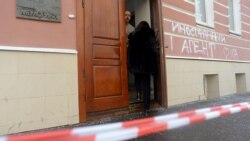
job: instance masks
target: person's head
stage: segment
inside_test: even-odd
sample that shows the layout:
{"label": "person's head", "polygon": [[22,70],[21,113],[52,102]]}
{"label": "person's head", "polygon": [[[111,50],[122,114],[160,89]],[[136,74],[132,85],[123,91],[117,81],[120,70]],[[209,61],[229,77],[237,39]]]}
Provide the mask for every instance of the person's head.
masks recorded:
{"label": "person's head", "polygon": [[137,30],[146,28],[150,28],[149,24],[147,24],[149,23],[145,21],[141,21],[137,26],[136,28]]}
{"label": "person's head", "polygon": [[125,11],[125,18],[126,24],[128,24],[131,18],[131,12],[129,11]]}

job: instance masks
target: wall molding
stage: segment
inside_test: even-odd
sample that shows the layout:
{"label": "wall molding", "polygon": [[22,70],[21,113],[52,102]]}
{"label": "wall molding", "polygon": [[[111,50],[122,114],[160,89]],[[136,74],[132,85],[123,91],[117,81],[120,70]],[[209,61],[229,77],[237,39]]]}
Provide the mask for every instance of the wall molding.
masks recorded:
{"label": "wall molding", "polygon": [[250,63],[250,61],[244,61],[236,60],[232,60],[218,59],[206,58],[202,58],[188,57],[183,57],[177,56],[165,55],[165,58],[168,59],[180,59],[193,60],[208,61],[212,61],[225,62],[229,62],[244,63]]}
{"label": "wall molding", "polygon": [[30,47],[26,47],[10,46],[1,46],[0,44],[0,51],[15,51],[30,52],[39,52],[52,53],[56,53],[71,54],[77,54],[77,50],[71,49],[66,49],[50,48],[42,48]]}
{"label": "wall molding", "polygon": [[171,9],[175,11],[183,14],[188,15],[192,17],[195,17],[195,13],[190,12],[192,11],[185,10],[181,8],[171,5],[165,2],[163,2],[162,5],[162,7]]}

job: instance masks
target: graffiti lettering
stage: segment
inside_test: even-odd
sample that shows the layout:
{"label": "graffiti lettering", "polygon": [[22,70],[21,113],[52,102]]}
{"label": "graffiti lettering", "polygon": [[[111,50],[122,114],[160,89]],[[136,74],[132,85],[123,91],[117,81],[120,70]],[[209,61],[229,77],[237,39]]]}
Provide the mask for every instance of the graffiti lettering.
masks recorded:
{"label": "graffiti lettering", "polygon": [[194,40],[189,40],[187,39],[183,41],[183,43],[181,53],[195,54],[199,54],[204,55],[208,57],[213,58],[214,56],[214,51],[216,48],[216,44],[211,42],[206,42],[202,41],[202,42]]}
{"label": "graffiti lettering", "polygon": [[238,53],[237,49],[230,48],[224,47],[224,52],[226,59],[238,59]]}
{"label": "graffiti lettering", "polygon": [[172,32],[182,34],[186,36],[197,38],[198,38],[210,41],[224,43],[226,42],[226,37],[221,34],[215,33],[217,32],[210,31],[200,28],[190,26],[178,23],[172,22]]}

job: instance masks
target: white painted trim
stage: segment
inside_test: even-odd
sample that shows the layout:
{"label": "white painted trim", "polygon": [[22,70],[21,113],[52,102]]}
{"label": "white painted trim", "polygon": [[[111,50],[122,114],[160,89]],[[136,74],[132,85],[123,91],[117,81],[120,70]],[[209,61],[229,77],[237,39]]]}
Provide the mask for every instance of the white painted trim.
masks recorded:
{"label": "white painted trim", "polygon": [[205,23],[201,21],[196,21],[196,24],[200,27],[204,27],[212,29],[214,29],[214,25],[210,25],[207,23]]}
{"label": "white painted trim", "polygon": [[[214,0],[209,0],[211,1],[205,1],[205,6],[204,4],[205,8],[204,6],[205,10],[204,13],[197,13],[197,9],[198,10],[200,5],[199,5],[197,1],[195,1],[195,5],[196,17],[195,16],[196,20],[196,23],[202,25],[209,27],[214,28]],[[198,18],[196,18],[200,16],[196,16],[201,14],[204,14],[205,16],[205,22],[201,21],[202,20]]]}
{"label": "white painted trim", "polygon": [[223,4],[218,1],[216,1],[214,2],[221,6],[228,9],[230,7]]}
{"label": "white painted trim", "polygon": [[195,5],[195,2],[194,1],[192,2],[188,0],[183,0],[186,2],[190,4]]}
{"label": "white painted trim", "polygon": [[165,57],[167,58],[174,59],[180,59],[195,60],[200,60],[209,61],[213,61],[228,62],[233,62],[246,63],[250,63],[250,61],[246,61],[234,60],[230,60],[218,59],[206,58],[202,58],[188,57],[173,56],[166,55]]}
{"label": "white painted trim", "polygon": [[224,14],[218,11],[215,11],[213,12],[224,17],[229,18],[229,15]]}
{"label": "white painted trim", "polygon": [[229,28],[229,25],[223,24],[219,22],[216,21],[215,23],[222,26]]}
{"label": "white painted trim", "polygon": [[241,12],[241,15],[243,15],[249,18],[250,18],[250,16],[246,14]]}
{"label": "white painted trim", "polygon": [[248,26],[250,26],[250,24],[246,22],[242,21],[242,24],[244,24]]}
{"label": "white painted trim", "polygon": [[77,54],[77,50],[69,49],[65,49],[49,48],[41,48],[29,47],[25,47],[9,46],[0,46],[0,52],[1,50],[8,51],[17,51],[32,52],[43,52],[54,53],[58,53],[73,54]]}
{"label": "white painted trim", "polygon": [[250,32],[245,30],[242,30],[242,32],[249,34],[250,34]]}
{"label": "white painted trim", "polygon": [[230,30],[229,29],[229,34],[234,36],[236,37],[238,37],[236,36],[241,37],[242,33],[237,33],[236,31]]}
{"label": "white painted trim", "polygon": [[162,6],[168,8],[169,8],[176,11],[190,16],[195,17],[194,13],[195,14],[196,13],[189,12],[191,11],[184,10],[172,5],[166,4],[168,3],[163,2]]}

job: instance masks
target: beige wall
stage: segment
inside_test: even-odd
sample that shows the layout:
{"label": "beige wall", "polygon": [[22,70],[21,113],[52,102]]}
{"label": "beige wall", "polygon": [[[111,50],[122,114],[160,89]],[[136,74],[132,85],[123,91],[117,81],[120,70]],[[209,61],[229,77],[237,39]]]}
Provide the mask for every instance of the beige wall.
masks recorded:
{"label": "beige wall", "polygon": [[69,19],[69,14],[76,15],[76,0],[61,0],[61,23],[48,22],[33,20],[31,20],[16,18],[16,0],[7,0],[2,2],[0,6],[1,11],[0,14],[1,19],[0,26],[0,45],[9,46],[19,46],[39,48],[59,48],[72,49],[76,49],[76,19]]}
{"label": "beige wall", "polygon": [[142,21],[146,21],[150,24],[151,24],[150,11],[150,1],[148,0],[136,0],[135,3],[135,24],[137,25]]}
{"label": "beige wall", "polygon": [[0,135],[20,132],[30,130],[53,127],[57,126],[77,123],[79,122],[78,103],[77,60],[77,54],[46,53],[26,52],[4,51],[0,51],[0,125]]}
{"label": "beige wall", "polygon": [[246,87],[247,91],[250,91],[250,63],[224,62],[215,61],[195,60],[179,59],[175,59],[167,58],[166,61],[167,80],[168,100],[168,105],[170,106],[183,103],[199,100],[206,100],[208,96],[203,93],[205,93],[204,88],[203,75],[218,75],[219,83],[219,96],[223,96],[232,94],[237,92],[236,84],[236,80],[235,73],[245,73],[246,79]]}

